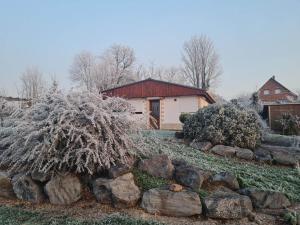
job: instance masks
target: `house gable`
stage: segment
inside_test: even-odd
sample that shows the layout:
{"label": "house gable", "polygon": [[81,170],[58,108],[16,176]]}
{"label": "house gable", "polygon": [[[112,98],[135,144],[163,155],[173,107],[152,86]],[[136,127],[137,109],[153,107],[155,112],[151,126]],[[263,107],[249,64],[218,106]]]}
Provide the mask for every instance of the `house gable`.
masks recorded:
{"label": "house gable", "polygon": [[277,81],[273,75],[259,90],[259,97],[262,102],[271,102],[286,101],[295,100],[297,97],[297,95],[292,92],[287,88]]}
{"label": "house gable", "polygon": [[149,79],[144,80],[129,84],[118,87],[103,91],[102,94],[109,96],[116,96],[125,98],[129,99],[134,98],[141,98],[162,97],[166,97],[189,96],[201,96],[205,98],[208,103],[215,103],[214,99],[204,90],[197,88],[168,82],[157,80]]}

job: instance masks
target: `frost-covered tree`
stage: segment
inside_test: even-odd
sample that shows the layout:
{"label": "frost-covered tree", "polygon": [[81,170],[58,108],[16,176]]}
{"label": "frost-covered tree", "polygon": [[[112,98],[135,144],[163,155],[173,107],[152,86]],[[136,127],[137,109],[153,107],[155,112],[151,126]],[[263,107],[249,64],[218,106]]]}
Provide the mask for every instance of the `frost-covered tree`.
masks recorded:
{"label": "frost-covered tree", "polygon": [[199,36],[193,36],[190,40],[185,42],[183,48],[182,61],[183,59],[183,70],[185,75],[188,80],[193,86],[207,90],[210,89],[222,72],[219,56],[217,52],[211,39],[204,35]]}
{"label": "frost-covered tree", "polygon": [[260,114],[262,112],[263,108],[263,106],[260,100],[259,99],[258,92],[253,92],[252,94],[248,93],[249,94],[242,94],[235,98],[231,100],[232,103],[240,107],[242,107],[248,109],[252,109],[256,111],[256,112]]}
{"label": "frost-covered tree", "polygon": [[148,65],[140,65],[136,68],[135,73],[135,77],[139,80],[150,78],[165,81],[174,83],[185,84],[186,80],[182,71],[179,67],[174,66],[168,67],[160,66],[156,66],[153,62]]}
{"label": "frost-covered tree", "polygon": [[37,68],[35,67],[31,67],[26,69],[24,73],[20,76],[21,86],[21,94],[22,98],[25,98],[34,102],[44,93],[45,83],[43,79],[43,75],[41,71]]}
{"label": "frost-covered tree", "polygon": [[5,98],[0,96],[0,127],[3,127],[4,125],[4,121],[16,110],[16,106],[12,104],[9,104],[9,103]]}
{"label": "frost-covered tree", "polygon": [[12,122],[5,127],[0,129],[0,167],[8,167],[11,172],[21,172],[30,173],[36,171],[48,175],[52,175],[58,172],[63,172],[70,171],[78,173],[86,173],[93,174],[100,170],[109,168],[111,165],[119,162],[126,163],[128,156],[133,153],[134,145],[130,135],[136,132],[136,126],[132,116],[132,109],[128,102],[119,98],[109,98],[103,99],[101,95],[90,93],[72,92],[66,95],[60,92],[56,91],[45,96],[29,109],[21,109],[12,115],[13,117]]}
{"label": "frost-covered tree", "polygon": [[131,82],[135,80],[134,74],[134,70],[135,54],[133,49],[127,46],[121,45],[113,45],[105,51],[100,56],[96,56],[89,52],[85,51],[75,56],[70,70],[70,77],[72,81],[77,82],[83,86],[89,91],[101,91],[124,84]]}
{"label": "frost-covered tree", "polygon": [[94,80],[96,64],[96,60],[95,56],[91,53],[86,51],[83,51],[75,56],[73,60],[73,62],[70,69],[70,77],[72,81],[77,82],[84,86],[87,90],[92,91],[94,87]]}

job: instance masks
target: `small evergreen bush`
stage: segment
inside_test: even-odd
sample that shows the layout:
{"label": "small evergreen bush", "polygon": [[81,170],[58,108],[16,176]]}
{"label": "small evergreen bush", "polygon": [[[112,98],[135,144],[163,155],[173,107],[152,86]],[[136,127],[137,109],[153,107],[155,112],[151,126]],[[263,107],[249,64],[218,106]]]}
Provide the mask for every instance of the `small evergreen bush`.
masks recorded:
{"label": "small evergreen bush", "polygon": [[215,144],[222,144],[232,146],[237,146],[243,148],[248,148],[253,149],[259,142],[261,138],[261,130],[260,121],[257,114],[254,110],[248,110],[230,103],[221,105],[215,104],[199,110],[185,121],[183,128],[185,137],[191,139],[195,139],[199,141],[209,141]]}
{"label": "small evergreen bush", "polygon": [[283,113],[281,118],[279,121],[280,124],[282,128],[282,134],[285,135],[299,135],[300,133],[300,117],[296,116],[298,115],[293,115],[290,113]]}
{"label": "small evergreen bush", "polygon": [[179,117],[180,122],[183,123],[192,115],[188,113],[181,113]]}

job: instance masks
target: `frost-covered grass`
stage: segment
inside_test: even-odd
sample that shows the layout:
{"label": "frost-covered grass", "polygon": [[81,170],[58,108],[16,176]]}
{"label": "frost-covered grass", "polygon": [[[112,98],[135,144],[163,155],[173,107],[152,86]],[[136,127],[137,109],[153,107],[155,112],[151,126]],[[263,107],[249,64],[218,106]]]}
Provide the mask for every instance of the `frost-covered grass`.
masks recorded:
{"label": "frost-covered grass", "polygon": [[0,225],[60,225],[164,225],[157,222],[131,218],[127,216],[116,214],[118,215],[112,215],[105,218],[101,220],[78,220],[73,218],[62,216],[51,216],[18,208],[10,207],[0,206]]}
{"label": "frost-covered grass", "polygon": [[[237,176],[243,187],[255,187],[266,190],[279,191],[285,193],[292,201],[300,201],[300,171],[296,169],[270,166],[268,165],[259,165],[249,162],[242,162],[232,159],[221,158],[211,154],[203,153],[195,149],[189,147],[183,144],[174,142],[174,139],[167,140],[166,135],[160,136],[161,130],[159,133],[153,132],[147,132],[143,135],[146,136],[144,144],[154,153],[167,154],[173,159],[181,159],[186,161],[203,169],[217,172],[226,171],[231,172]],[[167,136],[171,137],[171,136],[169,131]]]}

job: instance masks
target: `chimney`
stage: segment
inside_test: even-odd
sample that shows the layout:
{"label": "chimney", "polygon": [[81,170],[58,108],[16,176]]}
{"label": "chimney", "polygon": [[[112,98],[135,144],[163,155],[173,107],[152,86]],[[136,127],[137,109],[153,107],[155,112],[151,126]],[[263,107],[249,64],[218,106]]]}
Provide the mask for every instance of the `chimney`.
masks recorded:
{"label": "chimney", "polygon": [[275,76],[273,74],[272,79],[275,80]]}

